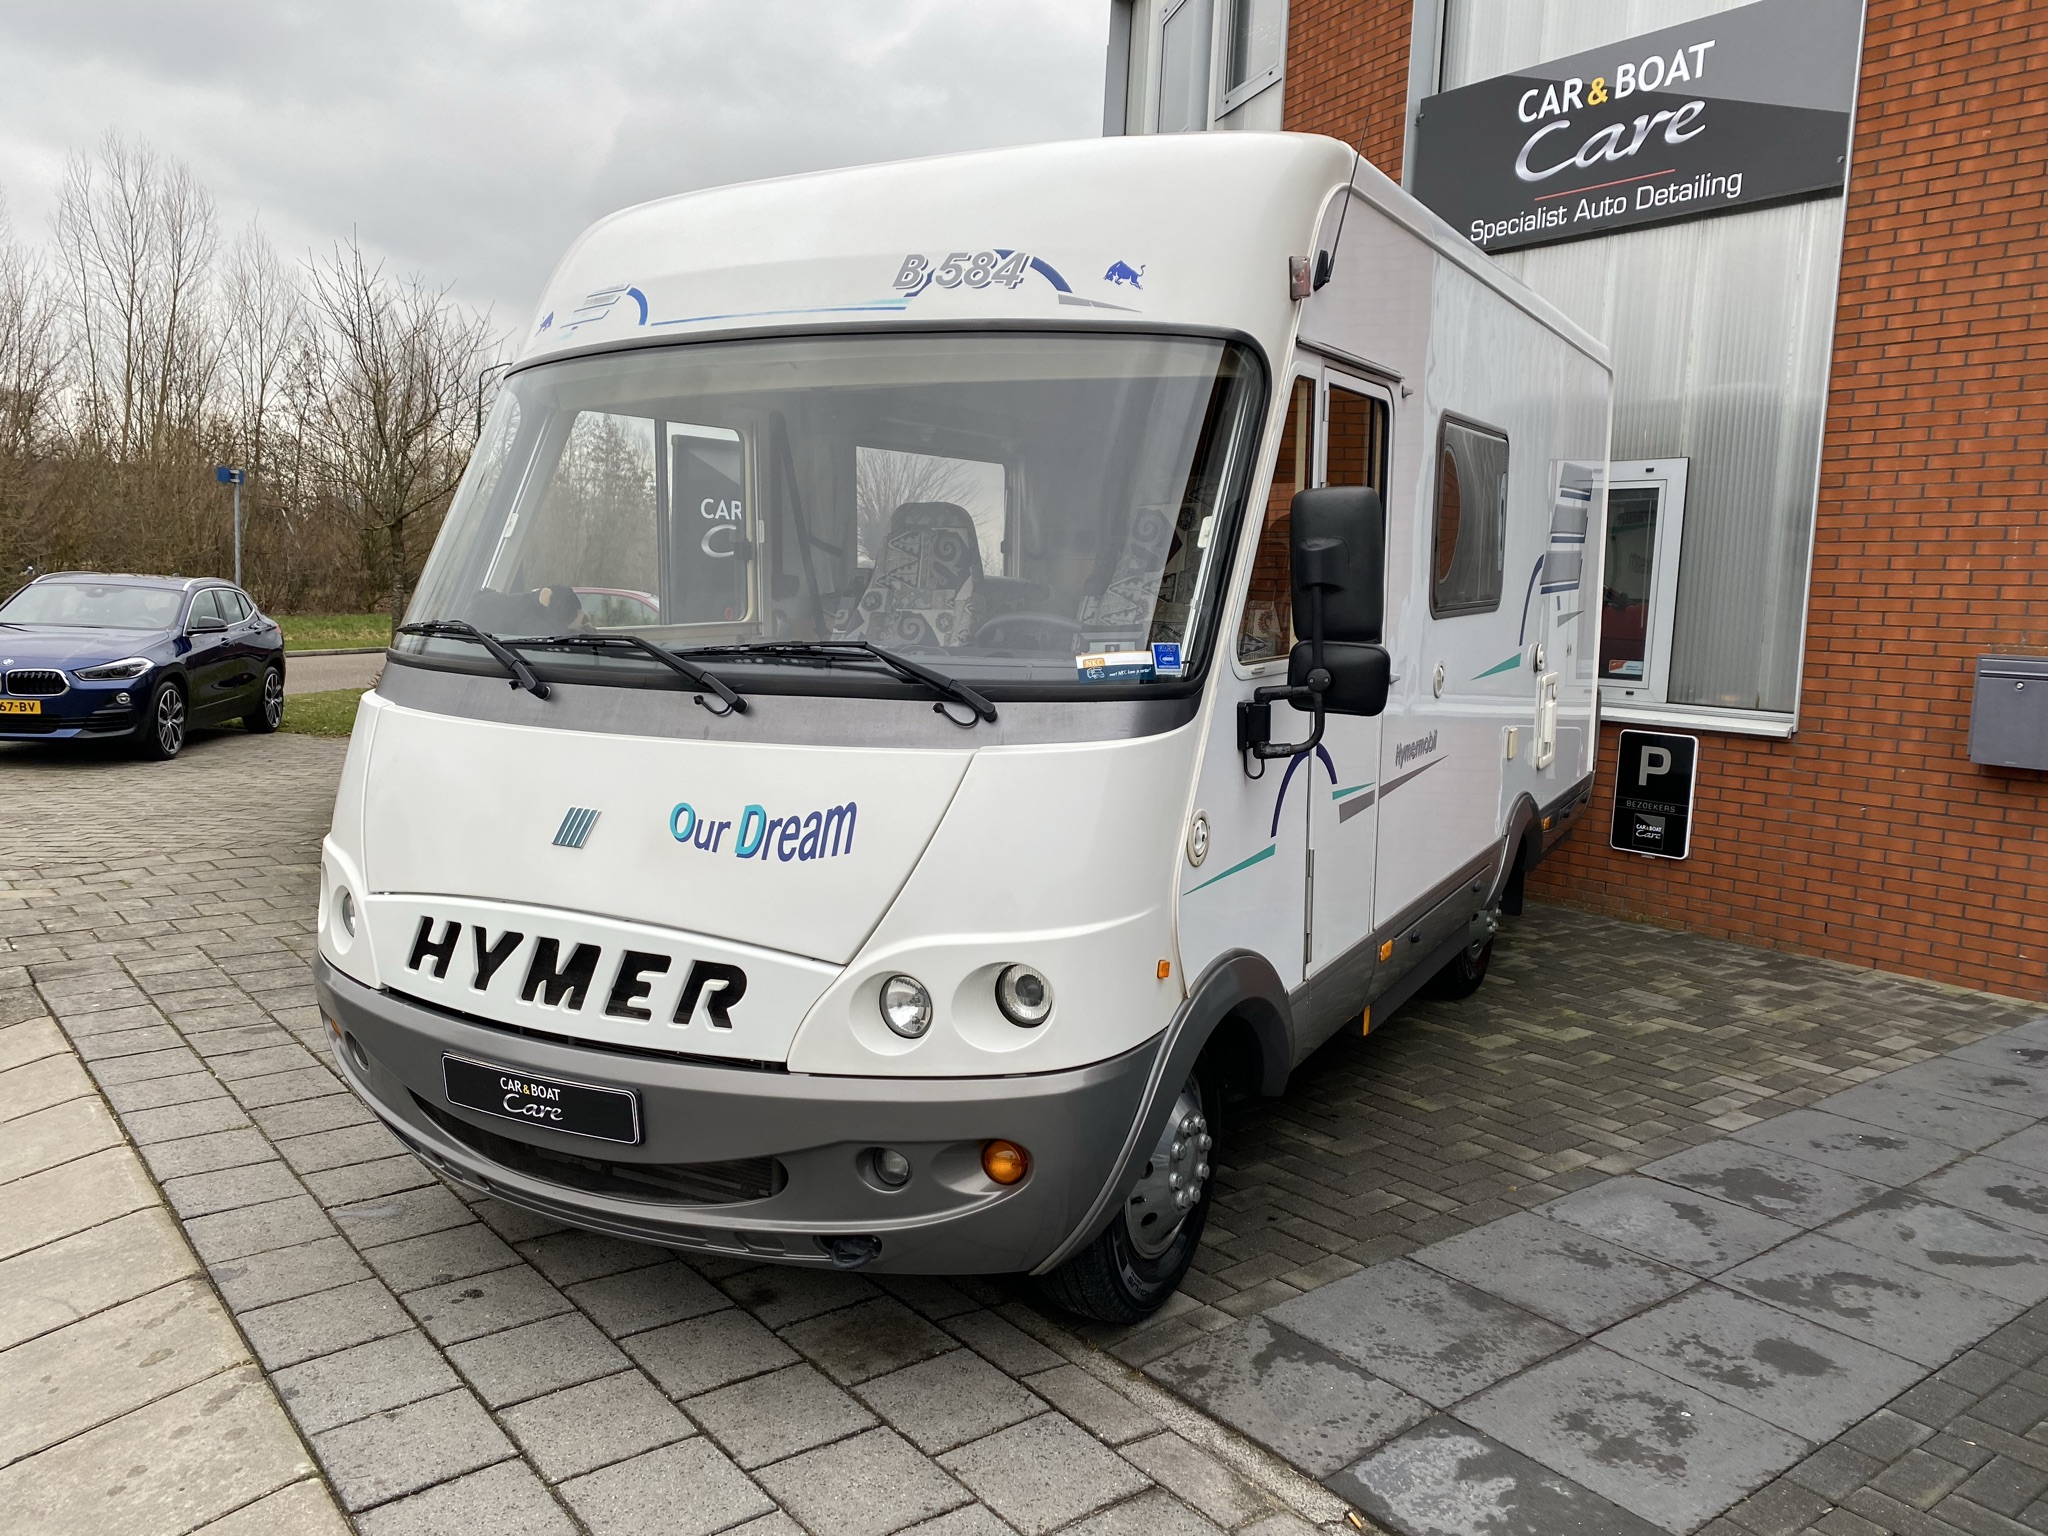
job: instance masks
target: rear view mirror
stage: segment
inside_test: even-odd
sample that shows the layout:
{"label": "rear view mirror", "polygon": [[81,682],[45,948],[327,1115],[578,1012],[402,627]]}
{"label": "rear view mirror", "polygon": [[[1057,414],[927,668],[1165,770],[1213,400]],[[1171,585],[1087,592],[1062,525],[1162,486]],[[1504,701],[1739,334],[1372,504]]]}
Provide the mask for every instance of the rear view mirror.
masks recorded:
{"label": "rear view mirror", "polygon": [[[1326,712],[1372,716],[1384,711],[1390,677],[1390,659],[1379,643],[1383,613],[1384,526],[1378,493],[1364,487],[1324,487],[1300,492],[1292,500],[1290,535],[1295,632],[1305,637],[1290,652],[1287,685],[1255,689],[1251,704],[1240,705],[1239,747],[1253,758],[1289,757],[1314,748],[1322,738]],[[1281,699],[1314,716],[1313,732],[1301,743],[1270,741],[1270,704]]]}

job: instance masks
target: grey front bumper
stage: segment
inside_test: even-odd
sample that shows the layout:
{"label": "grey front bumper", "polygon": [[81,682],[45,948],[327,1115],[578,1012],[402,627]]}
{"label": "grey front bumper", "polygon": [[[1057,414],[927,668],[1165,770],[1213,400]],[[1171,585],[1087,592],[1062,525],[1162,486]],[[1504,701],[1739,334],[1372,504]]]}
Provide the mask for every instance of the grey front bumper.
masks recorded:
{"label": "grey front bumper", "polygon": [[[1029,1271],[1069,1245],[1091,1213],[1102,1220],[1104,1186],[1120,1167],[1166,1035],[1114,1059],[1071,1071],[1011,1078],[946,1079],[825,1077],[625,1053],[483,1025],[355,982],[320,959],[315,972],[319,1005],[361,1050],[335,1049],[336,1066],[363,1100],[429,1164],[467,1185],[564,1222],[641,1241],[780,1262],[830,1265],[826,1239],[876,1238],[880,1251],[867,1268],[896,1273],[1003,1273]],[[639,1095],[643,1140],[635,1146],[604,1143],[457,1108],[445,1096],[441,1059],[444,1051],[535,1075],[632,1090]],[[487,1156],[490,1137],[615,1164],[692,1165],[774,1157],[787,1172],[786,1184],[765,1197],[708,1205],[613,1195],[539,1178]],[[979,1146],[998,1136],[1027,1148],[1032,1169],[1021,1183],[1004,1189],[980,1172]],[[884,1191],[862,1175],[862,1153],[879,1146],[908,1155],[913,1175],[901,1190]],[[485,1134],[467,1140],[449,1123]]]}

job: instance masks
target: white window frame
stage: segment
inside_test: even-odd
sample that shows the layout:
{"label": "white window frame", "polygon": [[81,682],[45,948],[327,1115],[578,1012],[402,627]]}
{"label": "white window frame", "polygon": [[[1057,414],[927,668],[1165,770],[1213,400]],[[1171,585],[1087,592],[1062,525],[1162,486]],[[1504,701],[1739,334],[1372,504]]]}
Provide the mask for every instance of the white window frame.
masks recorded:
{"label": "white window frame", "polygon": [[[1217,24],[1218,0],[1164,0],[1159,9],[1154,34],[1154,66],[1149,113],[1152,132],[1206,131],[1213,126],[1215,93],[1218,76],[1217,54],[1219,31]],[[1195,57],[1205,60],[1201,96],[1209,119],[1194,129],[1165,129],[1161,122],[1161,110],[1165,102],[1166,66],[1165,35],[1168,24],[1190,5],[1200,5],[1207,13],[1208,35],[1193,42]],[[1227,6],[1231,0],[1221,0]]]}
{"label": "white window frame", "polygon": [[[1213,114],[1214,119],[1221,119],[1284,78],[1289,16],[1289,7],[1282,1],[1280,11],[1280,42],[1279,57],[1273,65],[1233,87],[1219,89]],[[1212,25],[1216,35],[1213,77],[1220,88],[1228,77],[1230,41],[1238,8],[1250,0],[1220,0],[1212,14]]]}
{"label": "white window frame", "polygon": [[[1598,677],[1604,714],[1614,719],[1633,719],[1635,710],[1667,708],[1671,646],[1675,614],[1676,586],[1682,548],[1688,458],[1610,461],[1606,494],[1611,517],[1615,492],[1653,487],[1659,493],[1645,640],[1645,676],[1641,679]],[[1603,524],[1600,566],[1603,589],[1606,581],[1606,528]]]}

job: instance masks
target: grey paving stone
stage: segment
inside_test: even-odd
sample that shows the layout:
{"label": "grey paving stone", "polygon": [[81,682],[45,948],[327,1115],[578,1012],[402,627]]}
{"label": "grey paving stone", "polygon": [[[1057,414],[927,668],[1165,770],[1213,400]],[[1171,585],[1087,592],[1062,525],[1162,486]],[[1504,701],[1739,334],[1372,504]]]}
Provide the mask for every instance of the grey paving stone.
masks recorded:
{"label": "grey paving stone", "polygon": [[578,1230],[566,1230],[520,1243],[520,1252],[556,1285],[566,1287],[586,1280],[656,1264],[670,1257],[666,1250],[654,1246]]}
{"label": "grey paving stone", "polygon": [[431,1337],[443,1347],[570,1311],[570,1302],[540,1275],[523,1266],[492,1271],[406,1294],[403,1300]]}
{"label": "grey paving stone", "polygon": [[53,1021],[47,1018],[38,1018],[0,1028],[0,1071],[7,1071],[35,1060],[70,1054],[70,1046],[67,1038]]}
{"label": "grey paving stone", "polygon": [[357,1518],[361,1536],[473,1536],[482,1528],[494,1536],[575,1536],[576,1526],[527,1467],[515,1461],[494,1466],[371,1510]]}
{"label": "grey paving stone", "polygon": [[141,1145],[138,1149],[154,1175],[160,1180],[164,1180],[271,1160],[275,1154],[268,1141],[256,1128],[249,1126],[180,1140]]}
{"label": "grey paving stone", "polygon": [[427,1187],[437,1183],[435,1176],[416,1158],[408,1153],[399,1156],[334,1168],[304,1176],[304,1184],[322,1203],[331,1207]]}
{"label": "grey paving stone", "polygon": [[[1274,1308],[1267,1317],[1436,1406],[1443,1407],[1576,1342],[1575,1335],[1496,1297],[1404,1258],[1377,1265]],[[1163,1380],[1156,1363],[1147,1372]],[[1192,1354],[1185,1350],[1168,1361]]]}
{"label": "grey paving stone", "polygon": [[1915,1193],[1990,1217],[2002,1223],[2041,1234],[2048,1234],[2048,1174],[1981,1155],[1972,1157],[1921,1181],[1914,1189]]}
{"label": "grey paving stone", "polygon": [[190,1175],[164,1182],[164,1192],[179,1215],[185,1219],[304,1194],[302,1186],[284,1163],[275,1159],[217,1171]]}
{"label": "grey paving stone", "polygon": [[582,1384],[513,1406],[500,1415],[504,1426],[549,1482],[560,1481],[687,1438],[697,1431],[678,1409],[637,1371],[628,1371]]}
{"label": "grey paving stone", "polygon": [[1001,1517],[1030,1536],[1048,1532],[1143,1489],[1148,1479],[1059,1414],[1050,1412],[946,1454],[938,1461]]}
{"label": "grey paving stone", "polygon": [[1935,1140],[1966,1151],[1975,1151],[2025,1128],[2031,1116],[1969,1099],[1947,1096],[1894,1074],[1865,1082],[1815,1103],[1811,1108],[1864,1122],[1881,1129],[1903,1131]]}
{"label": "grey paving stone", "polygon": [[881,1536],[968,1502],[970,1496],[938,1467],[889,1429],[877,1428],[762,1469],[759,1480],[800,1523],[815,1531],[828,1530],[848,1536]]}
{"label": "grey paving stone", "polygon": [[806,1320],[782,1330],[782,1337],[842,1385],[856,1383],[957,1348],[955,1341],[895,1299],[881,1298]]}
{"label": "grey paving stone", "polygon": [[621,1371],[629,1362],[609,1339],[580,1313],[568,1313],[449,1346],[448,1357],[490,1407],[498,1408]]}
{"label": "grey paving stone", "polygon": [[1045,1402],[971,1351],[955,1348],[952,1352],[870,1380],[854,1389],[857,1396],[927,1454],[936,1454],[1011,1425],[1044,1410]]}
{"label": "grey paving stone", "polygon": [[2009,1047],[1986,1041],[1925,1060],[1889,1075],[1897,1087],[1924,1089],[1941,1096],[2015,1112],[2033,1120],[2048,1115],[2048,1074],[2040,1063],[2041,1048],[2030,1046]]}
{"label": "grey paving stone", "polygon": [[340,1090],[315,1098],[256,1108],[250,1116],[272,1139],[277,1141],[343,1127],[376,1123],[376,1118],[353,1093]]}
{"label": "grey paving stone", "polygon": [[827,1270],[765,1265],[735,1274],[719,1282],[721,1289],[771,1328],[777,1328],[878,1296],[874,1283],[858,1275]]}
{"label": "grey paving stone", "polygon": [[1781,1151],[1891,1188],[1909,1184],[1960,1156],[1957,1149],[1933,1140],[1810,1109],[1799,1108],[1735,1131],[1734,1140]]}
{"label": "grey paving stone", "polygon": [[1927,1368],[1782,1310],[1713,1286],[1705,1285],[1609,1329],[1597,1338],[1601,1345],[1817,1444],[1830,1440],[1920,1380]]}
{"label": "grey paving stone", "polygon": [[1796,1236],[1800,1228],[1682,1187],[1639,1176],[1622,1176],[1594,1185],[1539,1208],[1540,1214],[1697,1275],[1710,1276]]}
{"label": "grey paving stone", "polygon": [[1803,1228],[1815,1228],[1885,1193],[1886,1187],[1786,1153],[1729,1139],[1706,1143],[1645,1165],[1637,1172]]}
{"label": "grey paving stone", "polygon": [[2048,1123],[2037,1123],[2003,1140],[1983,1149],[1987,1156],[2041,1172],[2048,1172]]}
{"label": "grey paving stone", "polygon": [[[1013,1529],[980,1504],[968,1504],[906,1529],[901,1536],[1015,1536]],[[798,1528],[791,1522],[788,1533],[778,1532],[775,1536],[794,1536]]]}
{"label": "grey paving stone", "polygon": [[190,1277],[20,1344],[0,1355],[0,1464],[15,1461],[247,1361],[247,1351],[203,1280]]}
{"label": "grey paving stone", "polygon": [[976,1310],[978,1304],[948,1281],[937,1277],[913,1275],[875,1276],[877,1284],[922,1315],[937,1320]]}
{"label": "grey paving stone", "polygon": [[370,1274],[352,1248],[340,1236],[332,1236],[209,1265],[209,1273],[229,1306],[239,1312],[349,1284],[366,1278]]}
{"label": "grey paving stone", "polygon": [[408,1330],[412,1322],[380,1281],[365,1279],[355,1283],[238,1314],[237,1320],[265,1367],[273,1371],[324,1354]]}
{"label": "grey paving stone", "polygon": [[130,1137],[139,1144],[165,1142],[248,1126],[250,1118],[230,1099],[222,1098],[132,1113],[123,1117],[123,1124]]}
{"label": "grey paving stone", "polygon": [[774,1510],[773,1502],[712,1444],[700,1437],[659,1449],[565,1482],[559,1489],[593,1536],[705,1536]]}
{"label": "grey paving stone", "polygon": [[320,1206],[308,1196],[301,1195],[191,1219],[185,1223],[187,1234],[201,1258],[211,1265],[333,1236],[333,1228]]}
{"label": "grey paving stone", "polygon": [[608,1333],[618,1337],[732,1306],[727,1297],[684,1265],[670,1262],[647,1266],[573,1285],[566,1290],[571,1300],[593,1317]]}
{"label": "grey paving stone", "polygon": [[405,1145],[381,1124],[366,1124],[279,1141],[276,1150],[298,1173],[308,1174],[359,1162],[372,1161],[406,1152]]}
{"label": "grey paving stone", "polygon": [[2048,1299],[2048,1239],[1976,1213],[1900,1191],[1824,1229],[1826,1235],[1919,1269],[2031,1306]]}
{"label": "grey paving stone", "polygon": [[1330,1488],[1388,1528],[1412,1536],[1636,1536],[1662,1536],[1661,1528],[1541,1464],[1448,1417],[1438,1415],[1326,1481]]}
{"label": "grey paving stone", "polygon": [[1333,1472],[1429,1415],[1431,1406],[1277,1324],[1271,1317],[1259,1317],[1207,1336],[1146,1366],[1147,1374],[1293,1464],[1321,1477]]}
{"label": "grey paving stone", "polygon": [[271,1381],[302,1431],[311,1435],[380,1411],[399,1407],[457,1388],[459,1380],[436,1349],[418,1332],[410,1331],[353,1347],[274,1372]]}
{"label": "grey paving stone", "polygon": [[364,1249],[470,1223],[469,1209],[438,1183],[432,1186],[336,1209],[331,1213],[335,1223],[360,1248]]}
{"label": "grey paving stone", "polygon": [[1154,1416],[1077,1366],[1065,1365],[1029,1376],[1025,1382],[1031,1389],[1096,1436],[1115,1446],[1151,1433],[1161,1427]]}
{"label": "grey paving stone", "polygon": [[1211,1456],[1174,1433],[1162,1433],[1123,1448],[1123,1457],[1194,1509],[1222,1526],[1236,1527],[1276,1507],[1271,1498]]}
{"label": "grey paving stone", "polygon": [[0,1351],[198,1273],[197,1265],[171,1217],[158,1207],[131,1213],[0,1262]]}
{"label": "grey paving stone", "polygon": [[624,1348],[671,1397],[686,1398],[796,1362],[798,1356],[749,1314],[737,1309],[729,1309],[641,1333],[621,1341]]}
{"label": "grey paving stone", "polygon": [[1528,1213],[1519,1213],[1416,1251],[1409,1258],[1578,1332],[1592,1332],[1694,1284],[1692,1276],[1558,1222]]}
{"label": "grey paving stone", "polygon": [[1619,1505],[1671,1531],[1690,1531],[1807,1454],[1807,1443],[1751,1415],[1596,1345],[1585,1345],[1484,1392],[1459,1408],[1457,1417]]}
{"label": "grey paving stone", "polygon": [[2020,1312],[2018,1304],[1818,1234],[1808,1234],[1721,1277],[1727,1287],[1930,1367],[1939,1366]]}
{"label": "grey paving stone", "polygon": [[360,1510],[501,1461],[514,1454],[512,1446],[476,1399],[468,1391],[457,1390],[353,1421],[312,1437],[313,1445],[337,1493],[349,1510]]}
{"label": "grey paving stone", "polygon": [[0,1137],[0,1184],[53,1168],[87,1155],[124,1144],[124,1139],[109,1110],[95,1097],[82,1097],[9,1121]]}
{"label": "grey paving stone", "polygon": [[566,1231],[562,1224],[530,1211],[487,1197],[471,1198],[474,1215],[508,1243],[526,1242],[538,1237]]}
{"label": "grey paving stone", "polygon": [[1053,1368],[1064,1363],[1063,1358],[1001,1316],[989,1311],[976,1311],[946,1318],[942,1322],[946,1330],[1003,1370],[1016,1375],[1024,1375]]}
{"label": "grey paving stone", "polygon": [[183,1074],[153,1077],[126,1083],[101,1083],[101,1092],[108,1104],[122,1113],[189,1103],[225,1097],[225,1091],[212,1074],[201,1068]]}
{"label": "grey paving stone", "polygon": [[1222,1527],[1194,1511],[1163,1490],[1153,1488],[1067,1528],[1069,1536],[1221,1536]]}
{"label": "grey paving stone", "polygon": [[192,1536],[350,1536],[350,1527],[323,1482],[315,1477],[291,1484],[197,1528]]}
{"label": "grey paving stone", "polygon": [[477,1222],[373,1248],[366,1253],[365,1260],[396,1291],[403,1294],[522,1264],[520,1257],[491,1230]]}
{"label": "grey paving stone", "polygon": [[740,1467],[751,1469],[845,1437],[875,1424],[874,1416],[808,1364],[798,1364],[690,1399],[687,1408],[692,1419],[719,1443]]}

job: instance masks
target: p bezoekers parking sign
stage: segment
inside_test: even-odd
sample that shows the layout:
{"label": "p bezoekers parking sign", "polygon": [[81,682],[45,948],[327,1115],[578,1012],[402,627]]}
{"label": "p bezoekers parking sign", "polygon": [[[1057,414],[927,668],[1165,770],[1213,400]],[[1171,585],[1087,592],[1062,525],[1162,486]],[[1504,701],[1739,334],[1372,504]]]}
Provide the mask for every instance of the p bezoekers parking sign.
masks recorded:
{"label": "p bezoekers parking sign", "polygon": [[1623,729],[1621,733],[1610,845],[1617,849],[1661,858],[1684,859],[1689,851],[1689,833],[1695,797],[1698,739],[1694,736]]}

